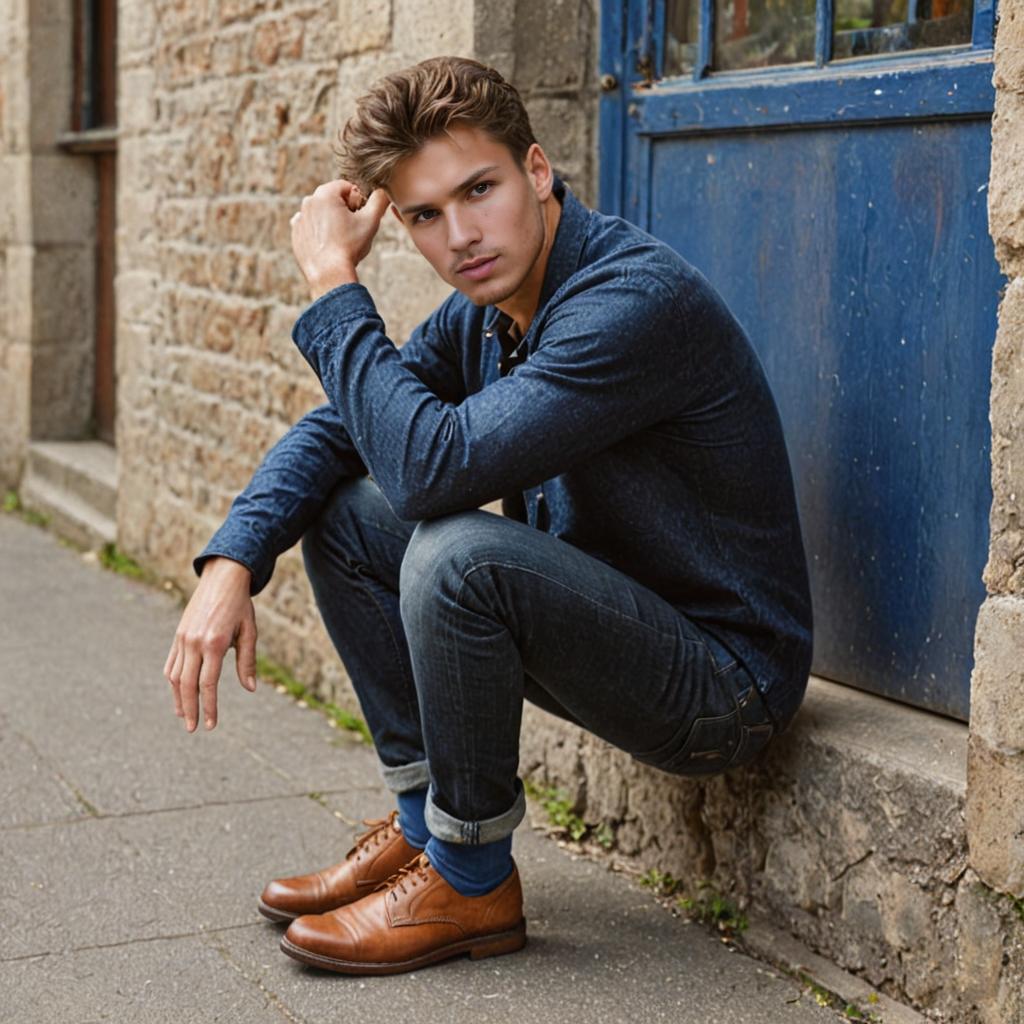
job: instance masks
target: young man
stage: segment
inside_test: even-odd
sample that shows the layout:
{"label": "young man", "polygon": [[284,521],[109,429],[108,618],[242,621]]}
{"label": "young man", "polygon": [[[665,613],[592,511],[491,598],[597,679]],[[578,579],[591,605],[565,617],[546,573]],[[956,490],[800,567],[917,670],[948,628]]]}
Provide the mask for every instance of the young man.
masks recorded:
{"label": "young man", "polygon": [[[370,830],[343,861],[321,872],[270,882],[259,901],[265,916],[290,923],[281,947],[306,963],[348,973],[395,973],[468,951],[474,957],[514,951],[526,941],[520,886],[510,839],[525,810],[516,766],[523,698],[580,725],[646,763],[676,774],[706,774],[749,763],[789,721],[802,699],[810,661],[811,603],[791,476],[776,407],[747,336],[707,281],[672,250],[623,220],[586,209],[556,175],[533,135],[518,93],[494,71],[470,60],[439,57],[383,79],[360,101],[341,138],[342,179],[318,187],[292,219],[293,250],[315,300],[294,325],[293,339],[323,383],[328,403],[307,415],[273,448],[196,564],[201,580],[182,618],[165,670],[188,730],[216,724],[216,689],[223,655],[234,644],[243,686],[255,688],[253,595],[267,584],[276,556],[302,537],[305,563],[324,622],[353,682],[398,809]],[[357,272],[389,207],[433,269],[456,289],[399,350],[393,345]],[[476,510],[501,497],[505,516]]]}

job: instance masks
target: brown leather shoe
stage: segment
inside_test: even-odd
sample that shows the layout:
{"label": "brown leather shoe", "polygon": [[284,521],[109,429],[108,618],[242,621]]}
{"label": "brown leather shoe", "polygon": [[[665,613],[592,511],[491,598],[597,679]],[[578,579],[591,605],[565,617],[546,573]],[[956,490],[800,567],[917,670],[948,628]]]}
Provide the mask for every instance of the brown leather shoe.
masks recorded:
{"label": "brown leather shoe", "polygon": [[259,900],[258,911],[274,922],[289,922],[302,915],[322,914],[360,899],[416,858],[421,851],[407,843],[400,829],[397,809],[384,819],[363,821],[371,829],[357,838],[355,845],[341,862],[312,874],[273,880],[265,888]]}
{"label": "brown leather shoe", "polygon": [[325,914],[300,917],[291,924],[281,942],[281,949],[290,956],[314,967],[350,974],[392,974],[413,970],[444,959],[467,953],[474,959],[513,952],[525,946],[526,928],[522,912],[522,892],[517,869],[491,893],[475,897],[459,895],[432,866],[423,854],[384,885],[360,901]]}

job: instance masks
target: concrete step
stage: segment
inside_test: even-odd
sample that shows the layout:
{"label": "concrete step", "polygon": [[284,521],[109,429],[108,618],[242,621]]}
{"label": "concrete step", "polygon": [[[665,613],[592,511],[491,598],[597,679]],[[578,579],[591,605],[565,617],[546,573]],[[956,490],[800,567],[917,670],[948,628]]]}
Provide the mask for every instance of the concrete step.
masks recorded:
{"label": "concrete step", "polygon": [[111,445],[98,441],[89,440],[66,442],[41,441],[32,443],[29,448],[28,473],[47,481],[60,489],[71,492],[93,507],[102,515],[110,519],[116,519],[117,471],[116,451]]}
{"label": "concrete step", "polygon": [[97,549],[116,540],[117,461],[115,448],[98,441],[75,442],[35,442],[30,445],[27,469],[20,488],[21,503],[27,508],[47,515],[56,531],[79,545]]}

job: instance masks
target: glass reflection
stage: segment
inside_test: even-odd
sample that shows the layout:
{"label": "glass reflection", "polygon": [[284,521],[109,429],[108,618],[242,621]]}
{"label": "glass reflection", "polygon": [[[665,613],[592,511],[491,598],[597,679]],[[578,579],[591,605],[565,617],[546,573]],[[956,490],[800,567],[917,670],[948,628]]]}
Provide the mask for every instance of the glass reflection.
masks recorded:
{"label": "glass reflection", "polygon": [[972,32],[972,0],[836,0],[833,45],[833,59],[845,58],[970,43]]}
{"label": "glass reflection", "polygon": [[699,0],[668,0],[666,7],[664,73],[666,77],[691,74],[696,64],[700,4]]}
{"label": "glass reflection", "polygon": [[716,26],[713,64],[716,70],[730,70],[788,64],[813,60],[815,44],[815,0],[716,0]]}

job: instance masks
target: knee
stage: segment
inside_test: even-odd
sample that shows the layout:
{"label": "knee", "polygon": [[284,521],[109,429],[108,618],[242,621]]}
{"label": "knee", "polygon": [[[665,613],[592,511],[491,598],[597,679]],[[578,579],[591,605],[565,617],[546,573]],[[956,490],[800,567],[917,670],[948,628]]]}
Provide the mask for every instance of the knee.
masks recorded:
{"label": "knee", "polygon": [[403,617],[415,614],[425,606],[448,597],[456,596],[473,570],[486,565],[501,553],[500,533],[504,520],[492,513],[471,510],[420,522],[414,530],[401,565],[399,590]]}

